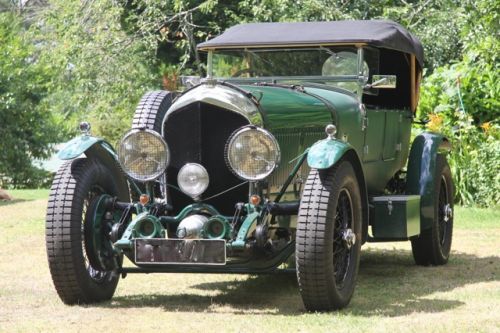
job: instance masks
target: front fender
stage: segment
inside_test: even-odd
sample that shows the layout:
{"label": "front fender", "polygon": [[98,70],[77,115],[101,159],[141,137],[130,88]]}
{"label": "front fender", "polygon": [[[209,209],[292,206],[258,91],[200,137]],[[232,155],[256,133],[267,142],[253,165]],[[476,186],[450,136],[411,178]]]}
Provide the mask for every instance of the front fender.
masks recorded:
{"label": "front fender", "polygon": [[57,155],[59,159],[68,160],[76,158],[87,151],[92,146],[97,143],[108,146],[114,154],[114,152],[111,147],[104,139],[87,135],[83,135],[74,138],[67,143],[62,150],[61,149]]}
{"label": "front fender", "polygon": [[361,161],[352,146],[345,142],[327,138],[329,139],[319,141],[312,146],[309,150],[307,158],[308,165],[312,168],[321,169],[328,169],[338,162],[343,158],[347,159],[351,164],[356,174],[359,183],[363,209],[362,242],[363,243],[367,240],[369,220],[368,205],[368,194]]}
{"label": "front fender", "polygon": [[321,169],[328,169],[341,159],[346,152],[352,148],[349,144],[345,142],[332,139],[327,139],[316,142],[311,148],[308,153],[307,160],[308,165],[312,168]]}
{"label": "front fender", "polygon": [[57,155],[61,160],[69,160],[74,159],[84,154],[89,158],[97,160],[111,172],[112,176],[116,179],[118,195],[119,200],[128,202],[130,201],[129,190],[127,179],[120,166],[118,161],[118,157],[112,146],[107,142],[104,139],[87,135],[83,135],[70,140]]}
{"label": "front fender", "polygon": [[425,132],[416,137],[413,142],[410,152],[408,163],[406,193],[409,194],[416,194],[421,196],[421,207],[420,211],[421,219],[421,231],[432,227],[434,216],[434,210],[435,196],[438,195],[435,191],[436,185],[436,160],[438,154],[447,154],[451,149],[451,145],[447,138],[440,134]]}

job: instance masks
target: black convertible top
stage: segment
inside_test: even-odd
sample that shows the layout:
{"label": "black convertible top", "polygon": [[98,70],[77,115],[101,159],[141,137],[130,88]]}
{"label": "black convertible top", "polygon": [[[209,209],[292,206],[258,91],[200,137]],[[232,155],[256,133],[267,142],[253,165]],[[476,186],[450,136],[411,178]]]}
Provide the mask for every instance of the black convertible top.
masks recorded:
{"label": "black convertible top", "polygon": [[343,21],[317,22],[250,23],[242,24],[231,27],[222,34],[197,46],[201,51],[213,48],[223,48],[279,46],[292,46],[345,43],[365,43],[372,46],[400,51],[415,55],[419,63],[423,67],[423,49],[419,40],[399,24],[388,20],[347,20]]}

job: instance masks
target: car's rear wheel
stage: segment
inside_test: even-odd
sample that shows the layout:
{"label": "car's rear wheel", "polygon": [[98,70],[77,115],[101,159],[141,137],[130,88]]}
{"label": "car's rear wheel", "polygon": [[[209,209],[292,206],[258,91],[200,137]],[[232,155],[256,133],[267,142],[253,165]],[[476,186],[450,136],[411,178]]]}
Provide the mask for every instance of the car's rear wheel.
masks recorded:
{"label": "car's rear wheel", "polygon": [[[49,198],[46,219],[46,245],[50,272],[57,292],[63,302],[67,304],[99,302],[110,299],[113,295],[119,279],[119,275],[115,269],[103,269],[92,264],[100,254],[93,252],[93,247],[89,245],[89,228],[96,204],[96,200],[105,196],[116,196],[118,192],[117,183],[106,168],[100,162],[90,159],[84,158],[70,161],[61,166],[54,179]],[[98,236],[106,237],[105,230],[100,229],[103,234]],[[107,258],[118,262],[121,258]]]}
{"label": "car's rear wheel", "polygon": [[438,155],[436,160],[435,187],[435,192],[436,196],[434,206],[434,217],[432,227],[423,231],[419,236],[411,240],[413,257],[417,265],[442,265],[447,263],[451,248],[453,225],[453,196],[454,187],[450,169],[445,157],[446,156]]}
{"label": "car's rear wheel", "polygon": [[296,259],[298,283],[304,304],[308,311],[326,311],[343,308],[349,303],[353,293],[359,265],[361,238],[362,206],[359,185],[353,168],[349,161],[345,160],[327,170],[320,170],[312,169],[305,185],[300,205],[296,238]]}

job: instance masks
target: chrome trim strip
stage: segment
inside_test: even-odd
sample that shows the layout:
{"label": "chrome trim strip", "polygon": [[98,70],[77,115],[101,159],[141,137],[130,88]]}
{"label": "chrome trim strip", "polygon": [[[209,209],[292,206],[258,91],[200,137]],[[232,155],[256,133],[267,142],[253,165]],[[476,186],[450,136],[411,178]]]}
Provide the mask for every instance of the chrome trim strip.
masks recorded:
{"label": "chrome trim strip", "polygon": [[[257,106],[249,98],[239,91],[223,85],[215,83],[207,82],[191,89],[177,98],[166,113],[162,123],[164,125],[170,116],[178,110],[190,104],[197,102],[201,102],[213,105],[239,114],[245,117],[252,125],[263,126],[264,123],[263,118]],[[162,135],[164,138],[164,126],[162,127]]]}

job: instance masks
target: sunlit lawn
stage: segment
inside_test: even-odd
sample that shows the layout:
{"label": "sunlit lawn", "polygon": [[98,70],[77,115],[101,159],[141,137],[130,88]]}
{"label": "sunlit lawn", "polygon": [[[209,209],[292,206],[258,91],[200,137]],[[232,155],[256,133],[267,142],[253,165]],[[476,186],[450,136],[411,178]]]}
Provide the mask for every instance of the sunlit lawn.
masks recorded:
{"label": "sunlit lawn", "polygon": [[48,191],[44,190],[10,191],[15,198],[13,202],[0,202],[0,332],[24,332],[28,331],[51,332],[126,332],[149,331],[179,332],[222,331],[247,332],[301,332],[432,332],[500,332],[500,326],[500,240],[500,209],[475,209],[457,208],[452,256],[448,265],[441,267],[419,267],[414,265],[409,243],[368,244],[363,247],[361,266],[356,292],[349,307],[343,311],[332,313],[306,313],[303,308],[294,275],[271,276],[170,274],[130,275],[119,283],[115,297],[109,302],[88,306],[66,306],[59,299],[53,287],[47,265],[44,238],[44,215]]}

